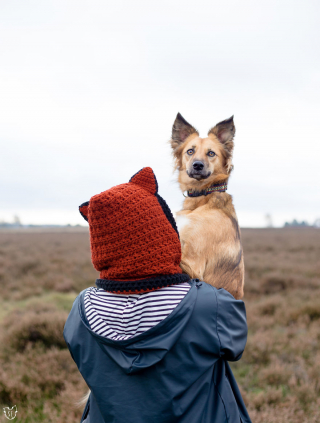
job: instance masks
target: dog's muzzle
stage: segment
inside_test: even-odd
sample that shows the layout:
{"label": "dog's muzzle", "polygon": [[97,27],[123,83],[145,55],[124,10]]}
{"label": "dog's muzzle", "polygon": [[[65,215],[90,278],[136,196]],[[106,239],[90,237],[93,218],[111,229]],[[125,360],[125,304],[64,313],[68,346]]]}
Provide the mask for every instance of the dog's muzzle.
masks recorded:
{"label": "dog's muzzle", "polygon": [[187,171],[188,176],[197,180],[205,179],[209,177],[211,174],[211,172],[206,172],[204,163],[201,161],[194,161],[192,165],[192,166],[191,170]]}
{"label": "dog's muzzle", "polygon": [[205,173],[206,172],[202,172],[190,171],[192,172],[187,171],[188,176],[197,180],[207,179],[211,174],[211,172]]}

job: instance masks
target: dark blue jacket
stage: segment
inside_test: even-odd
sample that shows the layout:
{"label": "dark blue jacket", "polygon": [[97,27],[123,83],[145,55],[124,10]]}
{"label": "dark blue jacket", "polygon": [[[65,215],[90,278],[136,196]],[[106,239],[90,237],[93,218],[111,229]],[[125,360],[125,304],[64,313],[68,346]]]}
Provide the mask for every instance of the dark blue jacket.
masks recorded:
{"label": "dark blue jacket", "polygon": [[235,300],[233,296],[223,289],[218,290],[203,282],[192,280],[190,289],[186,296],[167,318],[146,332],[130,339],[122,341],[114,341],[94,333],[90,328],[84,312],[84,291],[76,298],[64,329],[64,337],[72,356],[91,391],[81,422],[92,423],[245,423],[251,422],[245,407],[235,380],[227,361],[235,361],[240,359],[246,344],[247,330],[245,307],[241,300]]}

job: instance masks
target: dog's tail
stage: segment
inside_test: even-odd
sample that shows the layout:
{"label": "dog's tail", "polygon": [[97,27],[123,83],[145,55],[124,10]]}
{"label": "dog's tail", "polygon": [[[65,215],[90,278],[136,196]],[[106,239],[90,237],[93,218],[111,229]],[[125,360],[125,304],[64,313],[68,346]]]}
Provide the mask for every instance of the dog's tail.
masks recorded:
{"label": "dog's tail", "polygon": [[87,402],[91,392],[90,390],[79,400],[75,402],[77,403],[75,403],[77,407],[83,407]]}

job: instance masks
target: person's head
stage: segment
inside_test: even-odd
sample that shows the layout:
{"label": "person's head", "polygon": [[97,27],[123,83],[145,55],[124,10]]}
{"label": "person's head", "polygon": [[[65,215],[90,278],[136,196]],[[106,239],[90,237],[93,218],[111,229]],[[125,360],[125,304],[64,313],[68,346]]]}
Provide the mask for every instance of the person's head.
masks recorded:
{"label": "person's head", "polygon": [[128,183],[119,185],[94,196],[87,202],[82,204],[79,208],[81,214],[89,222],[92,263],[101,274],[96,284],[111,292],[124,293],[138,293],[151,291],[166,286],[186,281],[190,278],[183,274],[179,266],[181,258],[181,249],[178,232],[172,213],[163,198],[158,195],[158,185],[154,174],[151,168],[147,167],[141,170],[132,177]]}

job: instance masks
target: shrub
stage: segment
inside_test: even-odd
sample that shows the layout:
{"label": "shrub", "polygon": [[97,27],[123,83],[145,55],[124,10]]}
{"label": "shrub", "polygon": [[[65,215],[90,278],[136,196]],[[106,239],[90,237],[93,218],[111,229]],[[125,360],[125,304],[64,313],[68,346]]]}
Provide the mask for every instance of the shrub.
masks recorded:
{"label": "shrub", "polygon": [[34,344],[38,343],[42,345],[46,348],[54,347],[61,348],[67,348],[63,336],[63,329],[67,317],[67,313],[62,311],[50,311],[42,313],[37,313],[33,311],[25,311],[27,312],[10,314],[6,319],[4,326],[6,330],[4,336],[4,345],[18,352],[23,352],[29,344]]}

